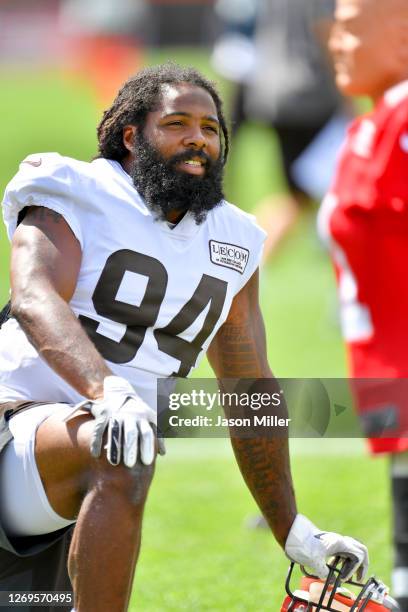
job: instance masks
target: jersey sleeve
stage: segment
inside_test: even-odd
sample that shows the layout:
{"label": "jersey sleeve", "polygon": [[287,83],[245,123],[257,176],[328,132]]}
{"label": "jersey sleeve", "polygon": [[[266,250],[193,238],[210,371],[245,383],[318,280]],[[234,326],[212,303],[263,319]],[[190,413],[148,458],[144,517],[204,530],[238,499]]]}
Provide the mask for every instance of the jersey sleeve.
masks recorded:
{"label": "jersey sleeve", "polygon": [[[265,231],[259,227],[254,216],[250,214],[245,213],[246,223],[241,230],[247,238],[248,253],[248,257],[245,269],[241,276],[236,288],[235,295],[244,287],[260,265],[262,258],[264,243],[267,235]],[[238,244],[245,244],[244,240]]]}
{"label": "jersey sleeve", "polygon": [[408,183],[406,179],[408,167],[408,95],[396,103],[391,102],[386,98],[369,114],[354,122],[349,130],[348,137],[341,154],[332,188],[344,208],[356,208],[368,211],[374,209],[390,209],[396,212],[404,212],[408,204]]}
{"label": "jersey sleeve", "polygon": [[7,186],[2,204],[3,218],[10,241],[17,227],[19,214],[24,208],[31,206],[42,206],[50,209],[60,214],[66,221],[79,242],[83,247],[83,238],[76,205],[79,179],[70,166],[67,159],[56,153],[43,153],[29,156],[21,162],[19,170]]}

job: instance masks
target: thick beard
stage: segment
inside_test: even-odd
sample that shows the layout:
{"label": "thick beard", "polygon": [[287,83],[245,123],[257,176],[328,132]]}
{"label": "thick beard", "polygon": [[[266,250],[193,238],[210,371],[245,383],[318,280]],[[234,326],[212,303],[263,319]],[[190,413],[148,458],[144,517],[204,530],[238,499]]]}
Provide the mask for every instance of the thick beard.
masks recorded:
{"label": "thick beard", "polygon": [[[223,166],[221,158],[214,162],[204,153],[193,150],[188,150],[181,154],[165,159],[149,141],[140,133],[134,148],[135,160],[131,169],[131,176],[135,186],[144,199],[146,204],[154,213],[157,219],[166,220],[170,211],[184,212],[189,211],[194,217],[196,224],[201,224],[205,219],[208,212],[220,204],[224,198],[222,183],[223,179]],[[201,157],[206,163],[204,176],[191,175],[175,168],[179,162],[188,160],[194,157]]]}

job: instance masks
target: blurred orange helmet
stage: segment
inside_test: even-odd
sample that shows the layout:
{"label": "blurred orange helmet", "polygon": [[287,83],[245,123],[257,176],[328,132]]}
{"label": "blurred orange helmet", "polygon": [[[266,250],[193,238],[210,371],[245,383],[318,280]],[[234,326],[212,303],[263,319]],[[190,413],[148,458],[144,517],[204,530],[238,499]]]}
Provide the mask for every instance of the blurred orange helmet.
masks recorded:
{"label": "blurred orange helmet", "polygon": [[317,577],[307,573],[305,569],[301,567],[303,574],[300,583],[300,588],[294,591],[291,590],[292,576],[295,564],[291,562],[285,586],[287,594],[281,608],[281,612],[317,612],[322,611],[345,612],[398,612],[400,608],[393,598],[389,596],[387,587],[380,581],[372,577],[364,583],[358,583],[351,580],[343,583],[357,588],[354,593],[343,586],[341,577],[342,561],[338,556],[333,563],[328,565],[329,574],[326,580],[321,580]]}

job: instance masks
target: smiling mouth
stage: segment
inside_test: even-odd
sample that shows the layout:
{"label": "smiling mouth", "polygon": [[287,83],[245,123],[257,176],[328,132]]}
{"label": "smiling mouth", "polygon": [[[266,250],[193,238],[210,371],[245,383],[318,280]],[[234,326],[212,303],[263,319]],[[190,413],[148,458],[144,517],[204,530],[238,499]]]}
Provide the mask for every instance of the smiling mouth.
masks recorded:
{"label": "smiling mouth", "polygon": [[200,160],[194,159],[191,159],[178,163],[177,165],[181,170],[190,174],[199,175],[203,175],[205,172],[205,162]]}

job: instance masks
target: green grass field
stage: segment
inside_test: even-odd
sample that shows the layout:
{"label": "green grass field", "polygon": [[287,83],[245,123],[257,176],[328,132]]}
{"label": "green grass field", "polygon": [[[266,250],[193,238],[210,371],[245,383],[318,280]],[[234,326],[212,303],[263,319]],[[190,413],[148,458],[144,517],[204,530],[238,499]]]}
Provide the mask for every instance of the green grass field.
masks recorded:
{"label": "green grass field", "polygon": [[[146,511],[143,548],[137,574],[131,610],[155,611],[279,611],[283,595],[283,580],[287,567],[287,561],[269,533],[247,530],[244,522],[257,511],[238,473],[227,440],[173,440],[168,445],[168,456],[158,461],[156,477]],[[304,217],[274,262],[261,271],[261,297],[267,330],[270,364],[277,375],[297,377],[336,377],[345,375],[345,362],[336,319],[336,304],[332,271],[315,235],[313,214]],[[293,470],[300,509],[324,529],[343,531],[364,540],[370,548],[373,571],[388,581],[391,564],[387,470],[386,460],[369,460],[358,441],[343,440],[323,441],[312,440],[308,442],[293,441]],[[51,73],[3,72],[0,102],[1,142],[0,186],[2,190],[24,156],[30,152],[53,151],[84,159],[90,158],[96,151],[95,130],[98,114],[92,92],[86,84]],[[280,189],[280,181],[274,141],[259,125],[245,131],[237,147],[234,163],[241,167],[237,177],[228,172],[227,197],[247,210],[270,189]],[[3,231],[0,237],[0,299],[6,301],[8,289],[8,247]],[[205,68],[207,59],[189,52],[187,60]],[[210,375],[209,365],[203,363],[198,373],[203,376]],[[175,55],[184,62],[185,54]]]}
{"label": "green grass field", "polygon": [[[147,511],[140,567],[136,578],[133,610],[156,611],[196,610],[201,611],[279,611],[283,598],[283,583],[287,568],[287,561],[269,533],[263,530],[248,530],[244,521],[256,513],[256,507],[245,489],[225,441],[189,440],[169,443],[168,459],[160,460]],[[300,509],[318,524],[356,535],[370,545],[373,570],[387,578],[390,563],[387,526],[386,475],[384,462],[370,462],[364,458],[358,448],[353,449],[348,440],[333,452],[332,443],[324,445],[324,452],[316,452],[314,440],[293,453],[293,468]]]}

